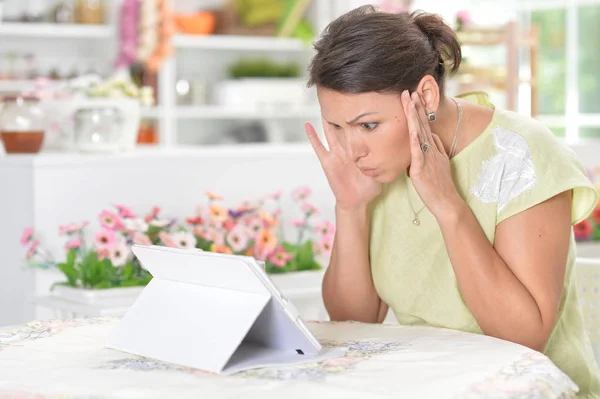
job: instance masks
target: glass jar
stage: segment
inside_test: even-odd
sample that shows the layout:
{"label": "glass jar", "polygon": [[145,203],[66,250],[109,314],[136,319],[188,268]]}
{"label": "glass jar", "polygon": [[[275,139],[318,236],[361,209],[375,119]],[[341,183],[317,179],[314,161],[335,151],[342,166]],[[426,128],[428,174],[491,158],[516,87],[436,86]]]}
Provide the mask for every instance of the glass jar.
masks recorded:
{"label": "glass jar", "polygon": [[75,112],[75,145],[80,151],[93,152],[118,151],[120,143],[123,117],[118,109],[110,107],[95,107],[93,108],[81,108]]}
{"label": "glass jar", "polygon": [[0,137],[7,153],[39,153],[43,144],[46,127],[46,117],[38,98],[34,97],[18,96],[4,98],[4,106],[0,114]]}
{"label": "glass jar", "polygon": [[85,24],[103,24],[105,21],[105,7],[104,0],[76,0],[74,7],[74,18],[76,23]]}

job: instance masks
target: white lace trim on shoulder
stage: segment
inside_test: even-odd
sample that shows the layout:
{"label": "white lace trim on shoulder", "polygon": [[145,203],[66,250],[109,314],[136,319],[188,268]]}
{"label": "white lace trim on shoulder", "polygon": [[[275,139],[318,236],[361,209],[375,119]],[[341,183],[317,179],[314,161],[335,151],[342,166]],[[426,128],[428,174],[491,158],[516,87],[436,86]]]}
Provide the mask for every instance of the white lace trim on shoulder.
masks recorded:
{"label": "white lace trim on shoulder", "polygon": [[512,131],[497,127],[490,132],[494,137],[494,142],[497,154],[483,162],[478,184],[472,188],[471,193],[485,203],[498,203],[497,211],[499,214],[507,204],[524,192],[534,187],[537,180],[530,149],[524,137]]}

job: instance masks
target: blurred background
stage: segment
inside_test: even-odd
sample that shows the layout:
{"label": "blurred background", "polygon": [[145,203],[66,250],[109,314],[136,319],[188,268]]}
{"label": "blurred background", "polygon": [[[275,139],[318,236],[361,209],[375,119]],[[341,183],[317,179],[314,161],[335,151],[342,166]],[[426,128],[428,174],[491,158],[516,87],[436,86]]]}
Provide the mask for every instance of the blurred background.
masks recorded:
{"label": "blurred background", "polygon": [[[99,295],[87,286],[73,282],[74,293],[61,295],[50,288],[66,279],[56,267],[69,248],[65,231],[78,232],[89,222],[87,237],[98,242],[97,231],[125,236],[128,245],[112,248],[114,265],[131,258],[132,230],[112,221],[144,215],[133,222],[144,236],[158,228],[189,229],[180,244],[162,238],[162,244],[198,246],[218,243],[222,252],[225,229],[219,239],[209,239],[200,224],[207,218],[206,205],[222,197],[231,208],[219,208],[218,217],[234,215],[257,198],[277,198],[277,209],[270,214],[257,207],[264,224],[281,226],[277,241],[291,252],[284,263],[266,268],[288,279],[276,281],[309,318],[324,318],[319,286],[331,246],[331,234],[316,235],[313,214],[323,223],[334,222],[334,198],[304,133],[305,121],[322,128],[315,91],[306,88],[307,66],[314,53],[311,44],[333,19],[360,5],[375,4],[392,13],[419,9],[440,14],[454,30],[464,48],[460,72],[447,83],[449,95],[484,90],[496,106],[539,118],[562,141],[574,150],[600,188],[600,52],[596,47],[600,32],[600,0],[379,0],[0,0],[0,303],[0,326],[64,314],[92,316],[121,314],[139,293]],[[600,257],[600,206],[591,218],[575,227],[580,252]],[[97,281],[91,288],[123,287],[123,269],[112,267],[115,277]],[[300,246],[307,251],[304,267],[294,260]],[[22,231],[35,231],[21,240]]]}
{"label": "blurred background", "polygon": [[[29,136],[31,150],[65,150],[103,151],[117,149],[116,141],[129,137],[128,144],[162,146],[304,141],[303,121],[321,122],[313,91],[305,89],[306,67],[312,55],[311,42],[332,19],[358,5],[372,3],[390,11],[421,9],[440,14],[457,31],[464,46],[464,61],[460,72],[449,85],[451,94],[474,90],[487,90],[497,106],[532,115],[546,123],[558,136],[574,144],[580,139],[600,138],[599,53],[595,46],[599,30],[600,2],[588,0],[524,0],[499,3],[489,0],[460,0],[451,2],[434,0],[383,0],[372,2],[357,0],[151,0],[2,0],[1,5],[0,48],[0,95],[5,106],[0,129],[9,131],[18,112],[11,107],[15,94],[29,93],[43,99],[44,105],[31,101],[30,108],[40,108],[45,120],[38,123],[45,134]],[[94,136],[92,118],[101,118],[106,128]],[[126,101],[93,103],[95,99],[136,99],[140,109]],[[3,135],[5,144],[15,135]],[[10,147],[9,152],[28,150]],[[54,113],[58,102],[61,113]]]}

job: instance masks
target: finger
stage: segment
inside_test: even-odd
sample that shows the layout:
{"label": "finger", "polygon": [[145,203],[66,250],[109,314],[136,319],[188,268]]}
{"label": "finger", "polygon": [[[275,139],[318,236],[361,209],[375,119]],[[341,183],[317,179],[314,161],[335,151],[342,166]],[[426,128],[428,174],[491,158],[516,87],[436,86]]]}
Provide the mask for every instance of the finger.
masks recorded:
{"label": "finger", "polygon": [[339,146],[339,143],[337,138],[335,134],[332,130],[328,125],[325,125],[324,132],[324,133],[328,148],[330,150],[337,146]]}
{"label": "finger", "polygon": [[433,139],[431,130],[429,124],[428,117],[427,117],[424,105],[420,97],[417,92],[414,92],[412,96],[413,101],[415,104],[417,116],[417,119],[423,131],[423,135],[428,143],[433,143]]}
{"label": "finger", "polygon": [[407,118],[408,128],[409,132],[415,132],[420,143],[428,142],[428,140],[424,134],[423,135],[423,130],[419,122],[417,117],[417,113],[414,102],[411,100],[408,106],[408,112],[406,118]]}
{"label": "finger", "polygon": [[309,140],[316,154],[320,161],[322,161],[328,152],[326,148],[323,145],[314,128],[311,123],[305,123],[305,129]]}
{"label": "finger", "polygon": [[418,170],[419,167],[421,167],[424,161],[424,155],[421,148],[421,142],[418,135],[417,131],[411,129],[410,134],[411,161],[411,171]]}
{"label": "finger", "polygon": [[408,108],[410,104],[411,100],[410,94],[409,94],[408,90],[404,90],[401,95],[401,101],[403,108],[403,109],[405,116],[408,116]]}
{"label": "finger", "polygon": [[432,136],[435,144],[438,150],[443,154],[447,156],[448,155],[439,136],[436,134],[432,133]]}

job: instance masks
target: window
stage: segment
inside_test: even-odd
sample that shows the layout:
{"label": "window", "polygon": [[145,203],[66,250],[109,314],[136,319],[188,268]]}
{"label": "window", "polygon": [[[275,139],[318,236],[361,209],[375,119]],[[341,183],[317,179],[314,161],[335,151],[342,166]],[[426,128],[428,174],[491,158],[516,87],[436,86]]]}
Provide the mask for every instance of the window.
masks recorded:
{"label": "window", "polygon": [[568,142],[591,138],[600,139],[600,52],[597,44],[600,37],[600,0],[594,1],[586,0],[583,5],[581,0],[558,3],[554,2],[550,4],[550,8],[538,8],[530,13],[530,22],[538,27],[540,43],[538,66],[536,73],[538,88],[539,119],[549,126],[558,136],[564,136]]}

